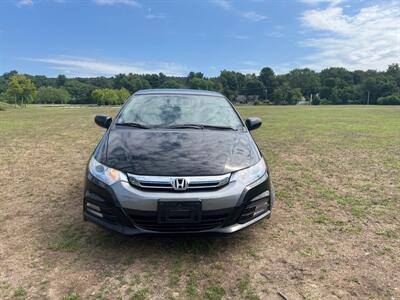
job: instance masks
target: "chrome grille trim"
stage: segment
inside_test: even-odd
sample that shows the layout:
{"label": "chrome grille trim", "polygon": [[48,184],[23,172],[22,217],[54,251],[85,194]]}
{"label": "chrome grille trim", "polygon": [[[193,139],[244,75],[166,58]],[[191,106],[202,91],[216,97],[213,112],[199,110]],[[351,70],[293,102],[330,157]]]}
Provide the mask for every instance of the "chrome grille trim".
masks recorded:
{"label": "chrome grille trim", "polygon": [[146,189],[155,189],[174,190],[173,186],[173,182],[177,179],[185,179],[188,184],[187,190],[214,188],[222,187],[228,183],[230,179],[231,173],[225,174],[223,175],[211,176],[153,176],[137,175],[128,173],[128,178],[130,183],[135,186]]}

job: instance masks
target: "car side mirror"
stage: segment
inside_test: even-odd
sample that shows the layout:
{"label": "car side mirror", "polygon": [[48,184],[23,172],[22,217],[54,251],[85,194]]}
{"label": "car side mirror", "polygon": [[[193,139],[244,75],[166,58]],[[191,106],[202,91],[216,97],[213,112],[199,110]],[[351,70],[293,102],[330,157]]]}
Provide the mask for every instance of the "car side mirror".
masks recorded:
{"label": "car side mirror", "polygon": [[260,118],[255,117],[251,117],[247,119],[246,118],[245,124],[249,131],[254,130],[258,128],[262,125],[262,122]]}
{"label": "car side mirror", "polygon": [[96,115],[94,120],[97,125],[101,127],[106,128],[106,129],[110,127],[112,120],[113,119],[109,116],[103,115]]}

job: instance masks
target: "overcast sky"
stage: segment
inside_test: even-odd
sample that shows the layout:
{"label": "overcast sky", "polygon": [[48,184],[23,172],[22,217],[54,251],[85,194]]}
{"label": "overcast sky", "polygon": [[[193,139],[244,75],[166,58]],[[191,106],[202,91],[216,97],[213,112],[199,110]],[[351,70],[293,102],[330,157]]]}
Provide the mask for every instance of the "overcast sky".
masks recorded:
{"label": "overcast sky", "polygon": [[162,72],[169,75],[185,75],[190,71],[200,71],[209,76],[218,75],[220,70],[225,69],[257,74],[263,66],[270,66],[279,74],[296,67],[310,67],[317,70],[331,66],[339,66],[351,69],[386,69],[388,64],[400,61],[400,0],[375,1],[361,0],[167,0],[8,0],[0,0],[0,73],[15,69],[20,72],[53,76],[60,74],[71,76],[109,76],[119,73],[147,73]]}

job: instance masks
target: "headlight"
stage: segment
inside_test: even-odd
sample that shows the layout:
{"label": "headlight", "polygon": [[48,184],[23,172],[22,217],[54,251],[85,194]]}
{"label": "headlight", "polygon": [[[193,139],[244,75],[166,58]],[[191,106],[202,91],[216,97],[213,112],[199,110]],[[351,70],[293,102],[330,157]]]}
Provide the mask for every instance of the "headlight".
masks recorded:
{"label": "headlight", "polygon": [[260,178],[264,175],[266,174],[267,168],[263,158],[261,158],[261,160],[256,164],[252,166],[242,170],[236,172],[232,174],[230,182],[231,181],[239,181],[246,185],[248,185],[252,183]]}
{"label": "headlight", "polygon": [[108,185],[111,185],[119,181],[124,181],[128,182],[127,177],[124,173],[112,168],[106,166],[100,163],[93,157],[92,157],[89,163],[89,172],[96,178],[104,183]]}

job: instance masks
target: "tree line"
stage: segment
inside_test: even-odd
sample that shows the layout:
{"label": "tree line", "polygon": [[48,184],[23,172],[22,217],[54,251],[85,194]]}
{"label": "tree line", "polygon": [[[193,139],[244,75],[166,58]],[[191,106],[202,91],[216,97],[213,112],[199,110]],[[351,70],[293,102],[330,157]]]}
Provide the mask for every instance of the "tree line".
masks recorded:
{"label": "tree line", "polygon": [[185,77],[167,76],[163,73],[155,74],[119,74],[113,77],[67,78],[64,74],[56,77],[48,77],[41,75],[20,74],[16,71],[7,72],[0,76],[0,101],[22,105],[29,103],[50,103],[57,104],[61,103],[82,104],[115,105],[121,104],[133,93],[141,89],[158,88],[184,88],[210,90],[221,92],[235,103],[265,103],[287,105],[300,103],[323,104],[379,104],[400,105],[400,67],[398,63],[390,65],[385,71],[366,70],[351,71],[338,67],[326,68],[319,72],[306,68],[292,70],[285,74],[277,74],[269,67],[263,68],[259,74],[243,74],[239,72],[223,70],[217,77],[206,77],[200,72],[191,72]]}

